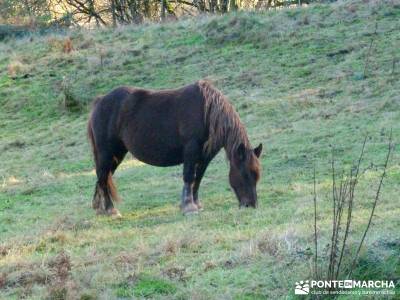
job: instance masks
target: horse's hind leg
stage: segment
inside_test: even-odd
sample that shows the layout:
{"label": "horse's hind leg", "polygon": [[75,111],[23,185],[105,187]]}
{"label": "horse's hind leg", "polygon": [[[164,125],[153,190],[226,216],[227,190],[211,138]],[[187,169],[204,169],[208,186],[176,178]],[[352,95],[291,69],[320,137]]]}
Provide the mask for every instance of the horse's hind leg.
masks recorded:
{"label": "horse's hind leg", "polygon": [[114,159],[113,155],[107,154],[100,154],[96,163],[96,171],[98,180],[97,181],[93,200],[92,205],[98,214],[110,215],[115,216],[120,216],[120,214],[113,204],[113,198],[116,202],[118,199],[113,181],[112,180],[112,174],[115,170],[119,163],[122,159],[117,163]]}
{"label": "horse's hind leg", "polygon": [[112,173],[113,175],[120,164],[123,160],[127,152],[126,148],[125,147],[121,145],[118,149],[113,156],[111,168],[111,170]]}

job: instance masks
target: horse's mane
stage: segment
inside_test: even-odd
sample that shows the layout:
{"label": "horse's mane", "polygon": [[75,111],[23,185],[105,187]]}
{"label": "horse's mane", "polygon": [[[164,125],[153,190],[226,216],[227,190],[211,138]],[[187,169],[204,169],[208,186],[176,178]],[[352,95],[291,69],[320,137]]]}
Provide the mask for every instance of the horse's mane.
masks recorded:
{"label": "horse's mane", "polygon": [[242,142],[248,149],[250,145],[245,127],[242,123],[238,114],[232,105],[226,97],[209,82],[205,80],[201,80],[197,82],[205,102],[204,119],[209,132],[208,138],[203,147],[203,152],[208,155],[214,154],[223,147],[224,147],[229,158],[232,157],[233,153]]}

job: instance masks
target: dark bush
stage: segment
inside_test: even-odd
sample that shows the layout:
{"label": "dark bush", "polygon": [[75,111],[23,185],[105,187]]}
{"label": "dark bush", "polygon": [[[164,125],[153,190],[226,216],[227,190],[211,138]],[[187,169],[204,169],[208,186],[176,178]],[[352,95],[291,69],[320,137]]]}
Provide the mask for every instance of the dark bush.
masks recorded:
{"label": "dark bush", "polygon": [[27,35],[31,32],[30,28],[28,26],[16,25],[6,25],[8,24],[2,25],[0,23],[0,41],[1,41],[7,38],[14,37],[21,37]]}

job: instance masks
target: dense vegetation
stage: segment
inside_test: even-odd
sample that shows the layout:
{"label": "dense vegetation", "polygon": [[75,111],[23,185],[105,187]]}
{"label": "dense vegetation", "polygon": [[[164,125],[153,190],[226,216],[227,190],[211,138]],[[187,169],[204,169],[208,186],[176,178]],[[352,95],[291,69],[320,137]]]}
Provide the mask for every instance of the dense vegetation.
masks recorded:
{"label": "dense vegetation", "polygon": [[245,10],[275,9],[285,7],[306,5],[312,3],[316,3],[331,2],[336,0],[26,0],[22,1],[16,0],[3,0],[0,4],[0,23],[23,24],[35,27],[46,27],[50,26],[55,27],[88,26],[92,25],[101,26],[136,23],[135,24],[147,21],[174,20],[183,16],[192,16],[200,14],[224,14],[232,11]]}
{"label": "dense vegetation", "polygon": [[[396,143],[400,135],[400,68],[399,64],[400,6],[394,1],[353,1],[353,2],[256,13],[241,12],[220,16],[181,20],[173,23],[105,28],[94,31],[74,30],[61,34],[33,35],[20,39],[10,39],[0,45],[0,298],[105,299],[140,297],[176,299],[257,299],[286,297],[294,298],[294,282],[312,277],[313,237],[313,166],[316,164],[318,200],[318,233],[321,271],[326,264],[331,225],[331,181],[330,166],[331,146],[334,146],[338,168],[348,169],[359,153],[365,133],[370,135],[365,151],[365,161],[354,204],[354,219],[349,238],[350,251],[355,249],[366,225],[386,153],[388,134],[391,128]],[[240,210],[227,181],[228,168],[223,152],[216,158],[207,171],[200,193],[205,209],[197,216],[185,217],[180,214],[178,206],[182,182],[181,167],[158,168],[145,165],[130,157],[126,159],[116,173],[116,182],[123,200],[119,207],[124,218],[117,220],[95,216],[90,206],[95,180],[92,160],[86,137],[86,123],[89,103],[93,97],[121,84],[157,89],[177,87],[205,77],[211,79],[233,102],[247,128],[253,145],[263,142],[265,149],[262,157],[263,177],[259,187],[259,209]],[[399,148],[395,148],[372,224],[353,276],[360,279],[399,279],[399,206],[400,180]]]}

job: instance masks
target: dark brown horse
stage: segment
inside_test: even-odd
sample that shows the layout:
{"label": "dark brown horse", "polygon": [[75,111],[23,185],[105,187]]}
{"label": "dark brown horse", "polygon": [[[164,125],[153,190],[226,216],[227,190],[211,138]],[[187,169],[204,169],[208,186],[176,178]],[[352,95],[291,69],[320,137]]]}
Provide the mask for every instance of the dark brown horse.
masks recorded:
{"label": "dark brown horse", "polygon": [[119,215],[113,204],[118,198],[112,179],[113,174],[129,150],[139,160],[145,163],[163,167],[177,165],[183,163],[183,178],[184,184],[181,203],[183,213],[197,212],[202,206],[199,200],[198,191],[202,177],[209,163],[223,146],[230,162],[229,180],[241,206],[249,206],[256,207],[257,201],[256,184],[260,176],[260,165],[258,159],[262,150],[262,144],[252,150],[245,129],[232,105],[222,93],[206,81],[200,81],[178,89],[155,91],[125,87],[120,87],[95,100],[88,124],[88,134],[93,150],[96,167],[97,181],[92,205],[98,214]]}

